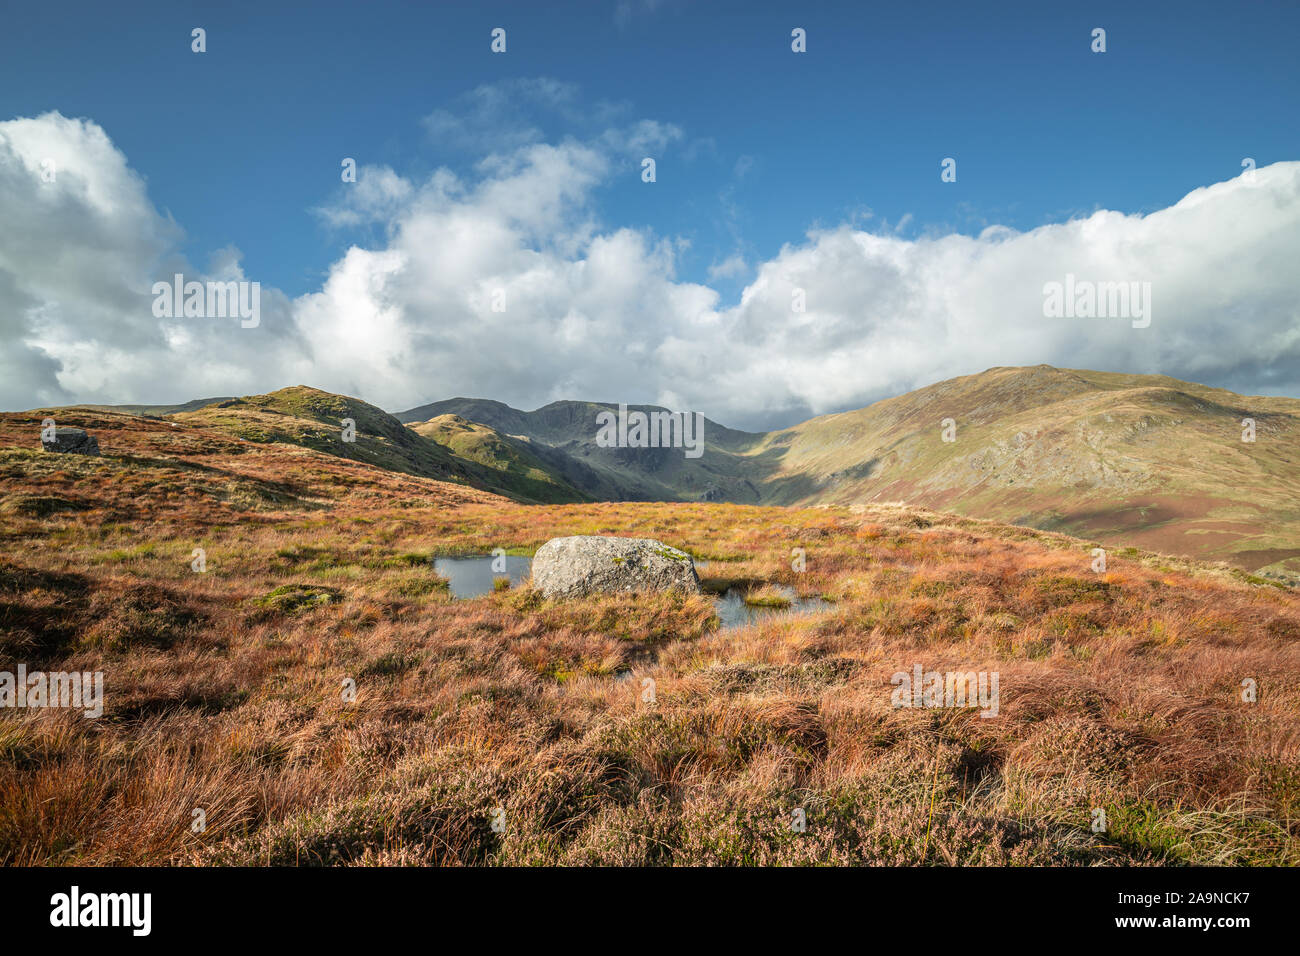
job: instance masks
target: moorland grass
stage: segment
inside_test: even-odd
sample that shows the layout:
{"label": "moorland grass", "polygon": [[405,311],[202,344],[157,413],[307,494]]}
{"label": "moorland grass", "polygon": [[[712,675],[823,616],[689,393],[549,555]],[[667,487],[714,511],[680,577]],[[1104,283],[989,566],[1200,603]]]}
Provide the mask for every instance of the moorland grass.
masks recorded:
{"label": "moorland grass", "polygon": [[[24,451],[40,413],[0,417],[0,669],[103,670],[107,696],[97,721],[60,709],[0,711],[0,861],[9,864],[649,864],[1269,864],[1300,864],[1300,600],[1292,590],[1258,585],[1229,570],[1138,552],[1112,556],[1105,574],[1091,571],[1091,542],[898,506],[790,509],[721,504],[608,503],[525,506],[470,489],[287,446],[247,444],[219,431],[96,412],[75,423],[99,435],[104,458],[88,464]],[[788,589],[834,601],[823,610],[721,631],[708,596],[669,593],[548,602],[526,583],[457,602],[427,559],[446,554],[529,553],[550,537],[577,534],[645,536],[711,559],[702,580],[742,584],[758,599]],[[1000,673],[1000,715],[985,720],[977,710],[893,708],[891,674],[923,668]],[[78,501],[76,510],[24,504],[40,496]],[[193,548],[205,548],[207,571],[191,570]],[[806,572],[792,569],[792,549],[805,549]],[[193,810],[204,809],[207,829],[193,831]],[[1259,689],[1254,703],[1242,699],[1247,678]],[[790,826],[795,809],[804,811],[806,832]],[[1098,807],[1109,825],[1092,832]]]}

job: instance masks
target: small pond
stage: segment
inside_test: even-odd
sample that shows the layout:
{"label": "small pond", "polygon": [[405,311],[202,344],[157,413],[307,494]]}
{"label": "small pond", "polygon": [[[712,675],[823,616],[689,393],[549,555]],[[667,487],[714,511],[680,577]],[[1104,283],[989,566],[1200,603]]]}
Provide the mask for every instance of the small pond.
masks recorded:
{"label": "small pond", "polygon": [[[490,555],[435,558],[434,571],[449,580],[451,593],[457,599],[473,598],[493,592],[495,578],[509,577],[512,588],[529,577],[532,559],[524,556],[505,556],[505,572],[493,571],[493,563],[501,560]],[[792,603],[786,608],[753,606],[744,603],[744,589],[731,588],[722,594],[712,596],[722,629],[728,630],[753,624],[774,616],[812,613],[833,606],[820,598],[799,598],[793,589],[782,587],[778,591]],[[697,567],[708,563],[703,560],[696,560]]]}
{"label": "small pond", "polygon": [[792,588],[779,587],[780,593],[792,602],[785,608],[754,606],[744,603],[745,591],[738,588],[732,588],[713,598],[723,631],[758,623],[770,617],[791,614],[807,614],[830,608],[831,604],[819,597],[799,598]]}
{"label": "small pond", "polygon": [[501,559],[489,555],[462,557],[434,558],[434,571],[449,580],[451,593],[456,598],[470,598],[489,593],[494,589],[494,578],[509,577],[512,588],[529,576],[532,559],[525,556],[504,555],[505,571],[493,571],[494,561],[499,568]]}

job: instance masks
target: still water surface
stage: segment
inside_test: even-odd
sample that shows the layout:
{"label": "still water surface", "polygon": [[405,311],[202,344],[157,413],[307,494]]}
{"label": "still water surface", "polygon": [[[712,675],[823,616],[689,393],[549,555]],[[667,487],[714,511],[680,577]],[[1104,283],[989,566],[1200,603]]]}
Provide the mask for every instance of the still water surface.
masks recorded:
{"label": "still water surface", "polygon": [[[527,579],[530,574],[532,559],[524,556],[505,556],[505,572],[494,571],[492,566],[495,559],[489,555],[478,556],[435,558],[434,571],[449,579],[452,596],[459,599],[477,597],[492,592],[496,578],[509,576],[512,588]],[[792,601],[788,608],[756,607],[744,603],[744,590],[732,588],[713,599],[723,631],[749,625],[774,616],[811,613],[828,608],[830,604],[820,598],[798,598],[794,589],[781,588],[781,593]],[[697,566],[705,565],[706,561],[696,561]]]}

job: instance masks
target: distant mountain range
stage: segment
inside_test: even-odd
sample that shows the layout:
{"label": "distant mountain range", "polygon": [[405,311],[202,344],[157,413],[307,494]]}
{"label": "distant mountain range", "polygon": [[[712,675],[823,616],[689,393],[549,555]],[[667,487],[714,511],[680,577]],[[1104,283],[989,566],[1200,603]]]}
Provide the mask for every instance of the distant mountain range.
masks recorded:
{"label": "distant mountain range", "polygon": [[[749,454],[765,435],[736,431],[704,418],[705,453],[698,458],[688,458],[681,447],[599,447],[600,412],[617,412],[619,405],[562,400],[527,413],[495,401],[457,398],[427,405],[396,414],[397,420],[408,424],[438,419],[449,415],[487,427],[516,449],[542,457],[559,477],[595,500],[710,500],[758,503],[763,491],[753,482],[764,470]],[[647,413],[666,410],[655,406],[629,405],[627,411]]]}
{"label": "distant mountain range", "polygon": [[[766,434],[737,431],[705,419],[705,453],[690,459],[681,448],[600,447],[598,417],[618,405],[564,400],[527,412],[487,399],[453,398],[391,415],[361,400],[299,386],[252,397],[162,406],[117,407],[119,411],[158,415],[226,430],[250,441],[283,441],[401,471],[470,485],[530,503],[572,503],[597,500],[717,501],[756,504],[854,504],[895,501],[1064,532],[1098,542],[1224,561],[1269,576],[1300,580],[1300,399],[1252,397],[1164,377],[1038,367],[1002,368],[948,380],[858,410],[820,417]],[[340,441],[343,418],[356,421],[356,442]],[[628,411],[665,411],[651,406],[629,406]]]}

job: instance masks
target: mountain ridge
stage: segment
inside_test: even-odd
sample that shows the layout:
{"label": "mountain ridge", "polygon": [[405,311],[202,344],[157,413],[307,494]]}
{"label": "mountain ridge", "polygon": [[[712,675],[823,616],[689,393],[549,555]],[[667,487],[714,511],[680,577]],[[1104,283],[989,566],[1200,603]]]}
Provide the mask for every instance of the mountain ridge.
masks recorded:
{"label": "mountain ridge", "polygon": [[[1265,576],[1300,582],[1300,429],[1300,400],[1242,394],[1163,376],[1035,366],[1001,366],[935,383],[858,409],[822,415],[774,432],[743,432],[704,418],[704,454],[692,459],[680,448],[602,447],[597,416],[620,407],[612,403],[561,400],[528,412],[491,399],[452,398],[391,414],[361,400],[299,385],[260,396],[187,403],[163,417],[179,423],[217,428],[246,441],[286,442],[392,470],[467,485],[527,503],[578,503],[594,501],[709,501],[759,505],[850,505],[897,502],[1069,534],[1107,544],[1228,562]],[[341,441],[343,418],[356,420],[357,441]],[[665,411],[657,405],[627,405],[628,411]],[[1255,441],[1243,441],[1250,420]]]}
{"label": "mountain ridge", "polygon": [[[1063,532],[1097,540],[1230,562],[1283,577],[1300,576],[1300,455],[1290,453],[1300,438],[1300,400],[1237,393],[1165,376],[1037,366],[1002,366],[940,382],[857,409],[814,417],[795,426],[764,433],[724,432],[720,442],[706,419],[705,440],[711,470],[694,474],[693,486],[661,479],[656,488],[662,500],[720,500],[754,504],[809,505],[894,501]],[[555,406],[609,409],[609,403],[552,403],[532,413],[477,399],[451,399],[399,413],[398,418],[432,408],[468,417],[490,407],[494,423],[591,459],[596,429],[593,414],[581,421],[581,431],[534,428],[535,415]],[[662,479],[659,462],[645,453],[663,449],[616,449],[598,462],[617,486],[620,471],[642,467]],[[1243,442],[1244,418],[1254,420],[1255,442]],[[942,441],[942,424],[952,418],[954,441]]]}

